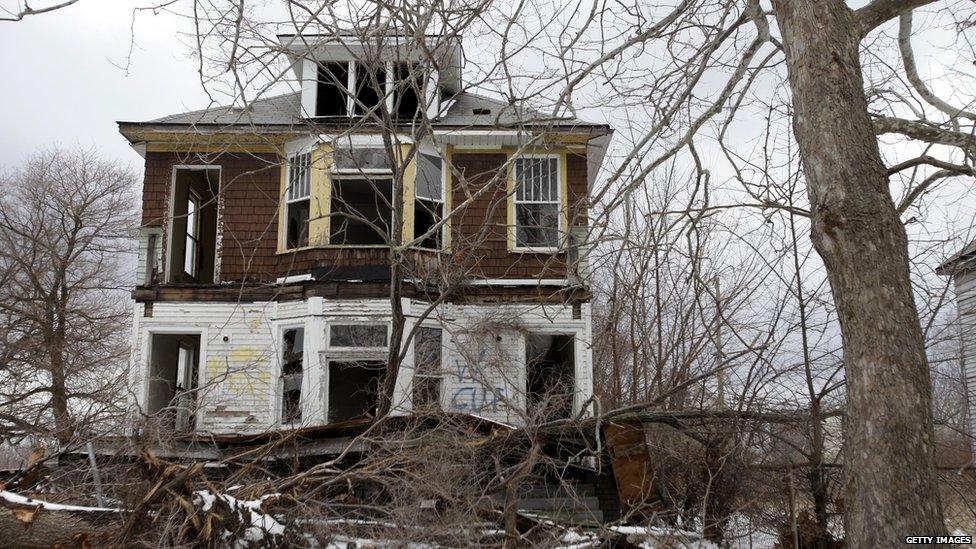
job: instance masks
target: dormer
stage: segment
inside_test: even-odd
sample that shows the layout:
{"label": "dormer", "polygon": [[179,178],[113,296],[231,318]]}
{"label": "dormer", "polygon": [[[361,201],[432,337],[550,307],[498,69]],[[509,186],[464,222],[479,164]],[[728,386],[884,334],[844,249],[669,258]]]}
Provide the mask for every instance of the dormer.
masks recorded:
{"label": "dormer", "polygon": [[396,35],[365,38],[353,35],[304,35],[284,34],[278,36],[280,43],[286,49],[301,90],[301,105],[303,118],[326,121],[366,117],[378,121],[384,109],[399,121],[410,121],[424,108],[428,118],[435,119],[439,116],[442,98],[458,93],[461,86],[461,47],[457,40],[429,34],[420,39]]}

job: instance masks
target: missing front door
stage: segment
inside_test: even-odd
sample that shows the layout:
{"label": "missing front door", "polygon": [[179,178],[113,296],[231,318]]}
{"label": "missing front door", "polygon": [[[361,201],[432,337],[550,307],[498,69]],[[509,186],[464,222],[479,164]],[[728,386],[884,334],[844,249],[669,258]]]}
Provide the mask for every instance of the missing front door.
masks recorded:
{"label": "missing front door", "polygon": [[174,175],[172,214],[169,251],[167,262],[169,276],[168,281],[175,283],[213,283],[215,279],[217,224],[217,210],[219,191],[219,170],[215,169],[177,168]]}
{"label": "missing front door", "polygon": [[575,356],[575,347],[573,335],[553,335],[529,334],[526,339],[527,395],[529,415],[539,421],[569,418],[572,413],[574,388]]}
{"label": "missing front door", "polygon": [[194,428],[196,413],[196,396],[200,342],[200,334],[152,334],[150,344],[149,378],[146,410],[148,415],[161,417],[165,425],[178,431],[190,431]]}

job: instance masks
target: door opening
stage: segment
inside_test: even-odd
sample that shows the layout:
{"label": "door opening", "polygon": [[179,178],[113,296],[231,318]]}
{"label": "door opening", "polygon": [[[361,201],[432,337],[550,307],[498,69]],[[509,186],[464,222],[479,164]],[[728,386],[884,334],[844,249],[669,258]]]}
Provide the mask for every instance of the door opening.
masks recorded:
{"label": "door opening", "polygon": [[575,345],[574,337],[569,335],[555,335],[529,334],[526,339],[527,395],[527,413],[538,421],[571,418],[573,406],[575,359]]}
{"label": "door opening", "polygon": [[194,430],[196,415],[196,393],[199,368],[200,334],[152,334],[150,345],[149,378],[146,410],[149,416],[162,416],[164,425],[179,431],[185,432]]}

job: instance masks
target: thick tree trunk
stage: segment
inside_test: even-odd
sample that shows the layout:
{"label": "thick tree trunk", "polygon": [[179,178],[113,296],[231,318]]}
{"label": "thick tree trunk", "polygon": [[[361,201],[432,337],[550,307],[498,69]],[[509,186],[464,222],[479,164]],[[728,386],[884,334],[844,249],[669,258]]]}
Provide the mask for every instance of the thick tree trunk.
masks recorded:
{"label": "thick tree trunk", "polygon": [[932,392],[922,333],[910,286],[906,235],[889,193],[887,177],[867,109],[858,54],[860,34],[853,12],[840,0],[773,1],[785,48],[794,108],[794,132],[800,148],[811,207],[813,244],[825,263],[842,331],[847,387],[847,413],[845,454],[847,481],[845,524],[850,547],[893,547],[901,544],[905,535],[945,531],[933,460]]}

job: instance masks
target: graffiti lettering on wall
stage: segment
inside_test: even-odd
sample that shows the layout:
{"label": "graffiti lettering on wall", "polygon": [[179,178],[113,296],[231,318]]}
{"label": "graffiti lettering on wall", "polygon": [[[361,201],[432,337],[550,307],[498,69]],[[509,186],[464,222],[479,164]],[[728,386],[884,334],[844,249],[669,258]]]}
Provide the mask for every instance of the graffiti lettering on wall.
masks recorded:
{"label": "graffiti lettering on wall", "polygon": [[473,413],[488,412],[497,413],[506,395],[506,389],[502,387],[490,387],[482,380],[477,379],[476,375],[482,372],[481,366],[487,353],[487,349],[483,349],[479,352],[476,364],[471,364],[464,360],[454,359],[455,374],[459,385],[455,390],[451,399],[450,408],[455,411]]}

